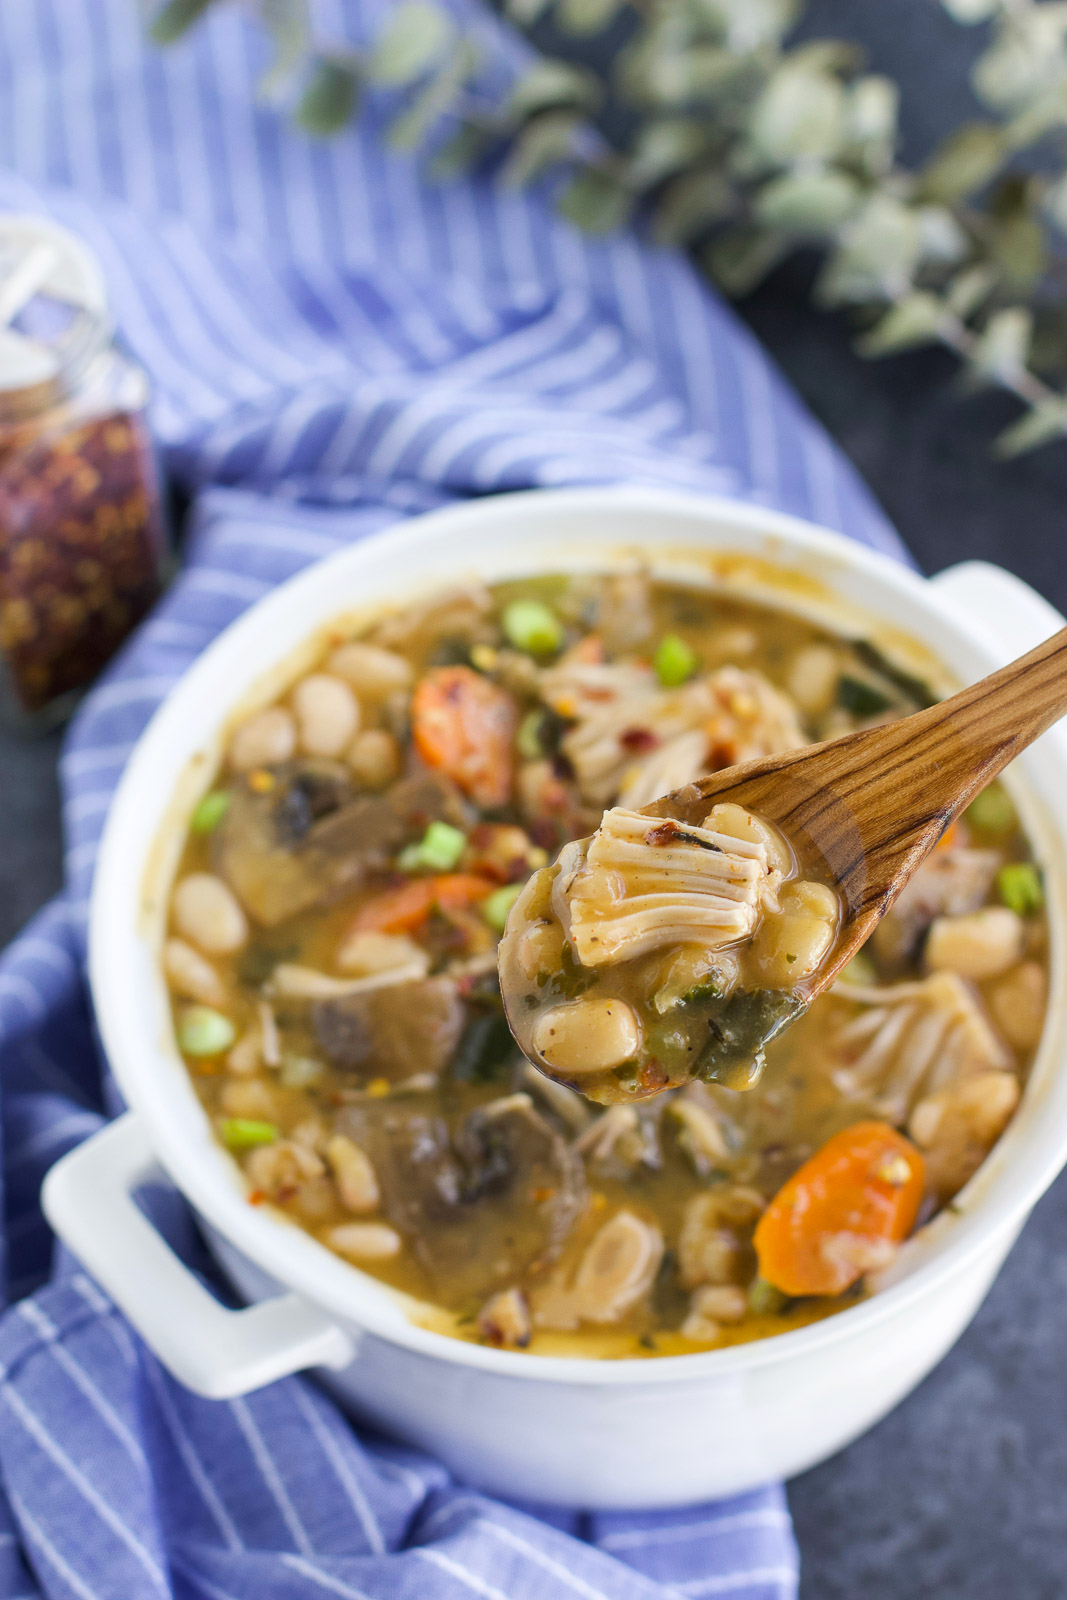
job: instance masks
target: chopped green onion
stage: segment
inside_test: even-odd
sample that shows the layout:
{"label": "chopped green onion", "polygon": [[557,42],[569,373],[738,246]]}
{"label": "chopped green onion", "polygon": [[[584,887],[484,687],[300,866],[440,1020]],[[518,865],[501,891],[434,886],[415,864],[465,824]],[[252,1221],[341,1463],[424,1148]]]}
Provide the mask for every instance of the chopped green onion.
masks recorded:
{"label": "chopped green onion", "polygon": [[240,1118],[221,1119],[218,1126],[219,1134],[224,1144],[232,1151],[242,1151],[273,1143],[278,1139],[280,1131],[276,1125],[270,1122]]}
{"label": "chopped green onion", "polygon": [[1034,863],[1023,862],[1006,864],[997,873],[997,888],[1003,903],[1020,916],[1032,915],[1044,907],[1044,895],[1040,872]]}
{"label": "chopped green onion", "polygon": [[891,704],[890,697],[870,682],[844,673],[839,680],[837,692],[838,704],[847,711],[855,715],[863,717],[875,715],[887,709]]}
{"label": "chopped green onion", "polygon": [[987,834],[998,837],[1006,836],[1014,832],[1018,824],[1018,817],[1011,798],[1000,784],[994,782],[978,795],[964,813],[965,820],[975,828]]}
{"label": "chopped green onion", "polygon": [[535,655],[548,655],[559,649],[563,641],[564,631],[561,622],[551,609],[540,601],[529,599],[510,602],[503,612],[502,627],[509,641],[517,648]]}
{"label": "chopped green onion", "polygon": [[544,719],[544,712],[540,709],[534,709],[527,713],[520,723],[516,737],[516,747],[519,755],[525,760],[535,760],[541,758],[545,753],[540,737]]}
{"label": "chopped green onion", "polygon": [[411,872],[422,870],[437,872],[447,872],[457,865],[466,848],[468,839],[462,831],[442,821],[434,821],[427,828],[421,841],[407,846],[398,854],[397,863],[400,870]]}
{"label": "chopped green onion", "polygon": [[208,1057],[217,1055],[228,1049],[234,1042],[236,1035],[234,1024],[222,1013],[209,1007],[193,1005],[181,1012],[177,1032],[179,1045],[184,1054],[200,1057]]}
{"label": "chopped green onion", "polygon": [[664,636],[657,647],[653,660],[654,668],[661,684],[668,688],[680,686],[692,676],[698,665],[698,659],[695,653],[682,637],[673,632]]}
{"label": "chopped green onion", "polygon": [[493,891],[483,900],[480,908],[484,919],[490,927],[499,933],[503,933],[509,913],[524,886],[520,884],[508,884]]}
{"label": "chopped green onion", "polygon": [[213,831],[223,819],[231,803],[231,794],[225,790],[215,790],[206,794],[200,801],[192,813],[189,826],[192,834],[205,835]]}

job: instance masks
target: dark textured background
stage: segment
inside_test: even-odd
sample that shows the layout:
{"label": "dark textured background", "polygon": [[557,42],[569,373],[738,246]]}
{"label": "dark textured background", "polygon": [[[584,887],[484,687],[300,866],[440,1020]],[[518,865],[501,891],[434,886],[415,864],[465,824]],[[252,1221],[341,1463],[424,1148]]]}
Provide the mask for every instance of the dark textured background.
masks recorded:
{"label": "dark textured background", "polygon": [[[1062,1379],[1067,1307],[1067,1177],[1042,1201],[973,1326],[932,1376],[883,1423],[835,1459],[791,1484],[790,1495],[802,1551],[804,1600],[917,1600],[1060,1600],[1067,1592],[1067,1395]],[[999,465],[988,454],[992,435],[1015,414],[1011,402],[991,394],[961,401],[953,391],[954,363],[936,353],[921,352],[878,364],[859,362],[840,319],[812,312],[805,302],[811,267],[803,262],[783,268],[742,310],[803,396],[868,480],[926,572],[966,557],[983,557],[1009,567],[1067,610],[1063,503],[1067,492],[1067,444],[1013,462]],[[974,109],[966,78],[980,35],[950,22],[934,0],[813,0],[805,28],[809,35],[844,33],[866,42],[873,67],[891,73],[901,85],[905,156],[914,159]],[[0,946],[61,883],[61,851],[54,770],[58,737],[29,745],[0,736]]]}

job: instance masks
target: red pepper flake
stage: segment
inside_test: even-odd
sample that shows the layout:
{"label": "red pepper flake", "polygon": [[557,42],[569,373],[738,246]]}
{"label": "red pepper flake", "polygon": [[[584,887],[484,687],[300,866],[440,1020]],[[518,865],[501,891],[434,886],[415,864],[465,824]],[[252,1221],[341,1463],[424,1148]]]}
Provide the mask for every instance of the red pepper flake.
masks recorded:
{"label": "red pepper flake", "polygon": [[265,1192],[259,1189],[250,1191],[247,1198],[250,1205],[255,1206],[261,1205],[266,1201],[267,1197]]}
{"label": "red pepper flake", "polygon": [[669,845],[675,840],[681,831],[676,821],[672,819],[665,819],[647,832],[645,836],[645,843],[655,847]]}
{"label": "red pepper flake", "polygon": [[54,412],[45,420],[0,430],[0,650],[6,655],[15,692],[30,712],[91,681],[158,595],[163,533],[151,447],[146,427],[139,414],[112,414],[73,426]]}
{"label": "red pepper flake", "polygon": [[646,753],[658,747],[660,741],[657,735],[650,729],[638,727],[623,730],[619,741],[623,749],[633,754]]}

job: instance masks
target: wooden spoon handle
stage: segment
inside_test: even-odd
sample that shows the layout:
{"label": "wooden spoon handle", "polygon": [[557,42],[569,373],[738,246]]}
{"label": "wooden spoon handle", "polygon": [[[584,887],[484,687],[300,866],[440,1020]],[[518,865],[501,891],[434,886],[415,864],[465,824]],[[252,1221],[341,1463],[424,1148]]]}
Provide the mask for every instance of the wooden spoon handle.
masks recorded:
{"label": "wooden spoon handle", "polygon": [[1024,656],[924,713],[933,729],[940,728],[946,766],[956,777],[944,780],[968,791],[968,799],[1001,771],[1017,755],[1067,711],[1067,627]]}

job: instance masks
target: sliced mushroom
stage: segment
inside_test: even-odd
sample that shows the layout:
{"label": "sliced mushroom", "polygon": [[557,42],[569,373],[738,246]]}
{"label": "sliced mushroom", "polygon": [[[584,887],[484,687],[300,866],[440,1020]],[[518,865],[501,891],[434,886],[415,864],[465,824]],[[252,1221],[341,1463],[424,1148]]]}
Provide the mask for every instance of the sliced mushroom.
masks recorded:
{"label": "sliced mushroom", "polygon": [[583,1164],[549,1123],[535,1111],[528,1096],[519,1093],[494,1101],[464,1118],[451,1134],[446,1122],[387,1100],[341,1110],[337,1127],[367,1151],[381,1186],[385,1215],[410,1244],[442,1294],[453,1305],[506,1287],[555,1260],[585,1203]]}
{"label": "sliced mushroom", "polygon": [[368,872],[387,869],[398,848],[436,819],[465,824],[466,813],[454,788],[436,773],[402,779],[381,795],[355,795],[350,772],[340,763],[307,759],[276,768],[266,775],[269,788],[255,785],[256,774],[233,786],[231,804],[213,839],[216,866],[250,914],[262,925],[271,927],[292,915],[330,902],[356,888]]}
{"label": "sliced mushroom", "polygon": [[353,980],[370,986],[358,991],[316,1000],[311,1009],[312,1025],[321,1048],[335,1067],[370,1077],[381,1077],[397,1081],[425,1074],[436,1075],[448,1064],[460,1040],[467,1014],[454,981],[444,977],[390,983],[395,974],[377,974],[375,979]]}

